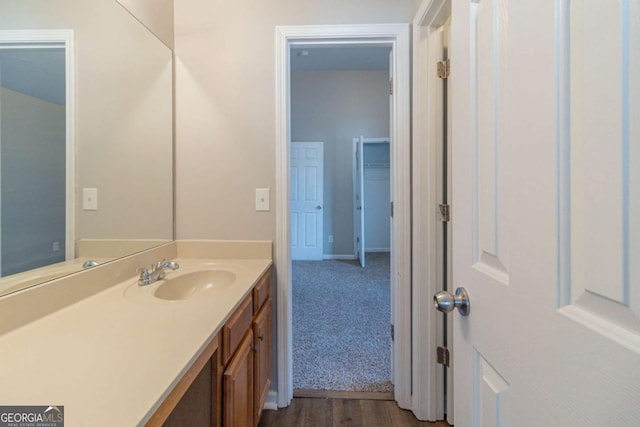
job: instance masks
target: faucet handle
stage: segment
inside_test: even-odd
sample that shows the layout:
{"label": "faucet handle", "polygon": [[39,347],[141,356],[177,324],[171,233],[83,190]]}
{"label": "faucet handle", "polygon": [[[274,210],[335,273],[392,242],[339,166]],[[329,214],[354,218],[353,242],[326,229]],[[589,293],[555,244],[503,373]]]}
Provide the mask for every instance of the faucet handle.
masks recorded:
{"label": "faucet handle", "polygon": [[141,274],[140,275],[138,281],[139,285],[148,285],[150,282],[150,277],[149,270],[144,267],[140,267],[136,269],[136,272]]}
{"label": "faucet handle", "polygon": [[173,261],[167,261],[169,262],[165,262],[164,267],[172,270],[176,270],[180,268],[179,264],[177,262]]}

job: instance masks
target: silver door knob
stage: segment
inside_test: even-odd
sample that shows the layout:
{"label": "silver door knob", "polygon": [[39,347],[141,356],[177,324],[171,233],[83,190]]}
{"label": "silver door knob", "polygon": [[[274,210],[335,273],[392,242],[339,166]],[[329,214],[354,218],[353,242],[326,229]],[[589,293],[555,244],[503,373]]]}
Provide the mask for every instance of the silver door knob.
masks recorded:
{"label": "silver door knob", "polygon": [[468,316],[470,311],[470,303],[468,295],[464,287],[460,287],[455,290],[455,296],[446,291],[440,291],[434,295],[434,305],[437,310],[444,313],[450,312],[456,307],[462,316]]}
{"label": "silver door knob", "polygon": [[318,205],[317,205],[315,209],[320,210],[322,209],[322,206]]}

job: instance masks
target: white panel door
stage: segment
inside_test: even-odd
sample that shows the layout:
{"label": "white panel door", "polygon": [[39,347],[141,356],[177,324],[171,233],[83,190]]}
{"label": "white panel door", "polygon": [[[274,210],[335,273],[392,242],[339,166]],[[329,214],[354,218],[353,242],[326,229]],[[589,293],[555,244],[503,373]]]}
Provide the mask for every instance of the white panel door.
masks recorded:
{"label": "white panel door", "polygon": [[640,0],[462,0],[452,2],[451,74],[453,183],[453,286],[467,289],[472,306],[468,318],[453,312],[455,426],[640,426]]}
{"label": "white panel door", "polygon": [[291,255],[293,260],[323,260],[323,142],[291,142],[291,172],[290,176],[291,216]]}

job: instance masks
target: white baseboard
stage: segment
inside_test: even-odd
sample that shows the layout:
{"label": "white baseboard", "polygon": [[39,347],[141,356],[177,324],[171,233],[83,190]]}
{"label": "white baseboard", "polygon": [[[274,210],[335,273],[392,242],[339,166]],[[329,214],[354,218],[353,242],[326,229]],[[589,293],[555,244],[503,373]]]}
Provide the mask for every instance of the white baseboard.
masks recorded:
{"label": "white baseboard", "polygon": [[365,251],[365,253],[369,252],[376,253],[386,253],[390,252],[390,248],[366,248]]}
{"label": "white baseboard", "polygon": [[324,254],[323,257],[324,260],[354,260],[356,259],[356,255],[350,254]]}
{"label": "white baseboard", "polygon": [[263,409],[266,410],[276,410],[278,409],[277,400],[277,392],[272,390],[270,390],[267,395]]}

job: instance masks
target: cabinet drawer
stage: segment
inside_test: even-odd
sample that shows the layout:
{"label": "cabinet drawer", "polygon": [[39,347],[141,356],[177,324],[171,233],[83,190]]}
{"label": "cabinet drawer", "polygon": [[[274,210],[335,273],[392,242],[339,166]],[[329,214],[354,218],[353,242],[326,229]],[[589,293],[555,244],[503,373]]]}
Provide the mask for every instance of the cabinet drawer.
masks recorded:
{"label": "cabinet drawer", "polygon": [[269,296],[270,292],[270,269],[259,279],[253,290],[253,315],[257,314],[260,309]]}
{"label": "cabinet drawer", "polygon": [[223,364],[226,365],[235,352],[244,335],[251,327],[253,315],[252,309],[253,305],[251,293],[242,303],[240,306],[229,319],[223,327],[223,342],[222,346]]}

